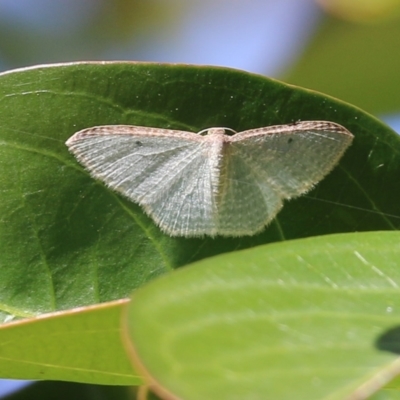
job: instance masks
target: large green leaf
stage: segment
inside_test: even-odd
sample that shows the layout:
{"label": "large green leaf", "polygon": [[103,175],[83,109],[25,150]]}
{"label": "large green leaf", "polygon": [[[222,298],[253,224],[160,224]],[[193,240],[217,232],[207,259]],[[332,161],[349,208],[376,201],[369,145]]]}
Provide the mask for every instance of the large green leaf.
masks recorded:
{"label": "large green leaf", "polygon": [[333,18],[327,18],[318,33],[314,35],[303,55],[285,78],[289,82],[324,92],[356,105],[370,112],[379,113],[399,112],[400,108],[399,92],[400,88],[400,54],[399,50],[400,18],[385,23],[375,24],[356,24]]}
{"label": "large green leaf", "polygon": [[372,232],[325,236],[269,245],[208,259],[157,279],[135,292],[130,305],[127,323],[132,359],[145,373],[152,388],[159,393],[171,393],[165,398],[196,399],[300,399],[344,399],[353,393],[354,398],[361,399],[377,390],[400,371],[398,355],[400,351],[400,232]]}
{"label": "large green leaf", "polygon": [[[255,75],[223,68],[133,63],[73,63],[16,70],[0,75],[0,297],[2,321],[123,298],[130,294],[132,290],[153,277],[180,266],[207,256],[270,242],[337,232],[396,229],[399,225],[400,205],[397,195],[400,191],[399,138],[379,121],[351,106],[325,96]],[[64,142],[75,132],[86,127],[105,124],[132,124],[197,131],[212,126],[226,126],[239,131],[250,128],[292,122],[298,120],[331,120],[342,124],[355,134],[355,140],[337,168],[306,197],[290,201],[270,226],[258,236],[232,239],[197,239],[171,238],[163,234],[140,209],[92,178],[68,152]]]}
{"label": "large green leaf", "polygon": [[125,351],[122,347],[120,330],[121,308],[127,301],[119,301],[101,305],[44,315],[40,317],[4,325],[0,331],[0,377],[6,378],[52,380],[57,380],[115,385],[137,385],[142,382],[141,376],[132,369]]}

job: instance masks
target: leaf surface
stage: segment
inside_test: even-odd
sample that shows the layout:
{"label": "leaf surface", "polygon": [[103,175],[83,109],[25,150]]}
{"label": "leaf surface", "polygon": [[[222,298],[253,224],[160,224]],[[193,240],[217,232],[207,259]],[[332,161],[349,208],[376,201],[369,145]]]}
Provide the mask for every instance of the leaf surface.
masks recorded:
{"label": "leaf surface", "polygon": [[144,371],[153,390],[186,399],[339,399],[353,395],[357,398],[364,398],[377,390],[400,371],[399,353],[400,321],[399,295],[400,291],[400,234],[395,231],[333,235],[264,246],[207,259],[157,279],[135,292],[130,305],[127,324],[130,352],[136,366]]}
{"label": "leaf surface", "polygon": [[51,314],[4,325],[0,330],[0,374],[1,378],[21,379],[57,380],[88,383],[95,383],[107,385],[139,385],[142,381],[140,375],[133,370],[121,343],[120,321],[121,317],[121,309],[127,300]]}
{"label": "leaf surface", "polygon": [[[400,203],[397,195],[400,191],[400,138],[374,118],[349,105],[314,92],[291,86],[259,76],[225,68],[137,63],[72,63],[23,69],[0,74],[0,315],[4,321],[123,298],[151,278],[204,257],[266,243],[331,233],[371,230],[393,230],[400,226]],[[90,177],[67,150],[65,142],[73,133],[87,127],[109,124],[131,124],[188,130],[196,132],[208,127],[225,126],[240,131],[252,128],[293,122],[299,120],[330,120],[342,124],[356,136],[353,144],[334,171],[306,196],[287,202],[275,220],[260,234],[252,237],[205,239],[171,238],[163,234],[143,212],[139,206],[126,200]]]}

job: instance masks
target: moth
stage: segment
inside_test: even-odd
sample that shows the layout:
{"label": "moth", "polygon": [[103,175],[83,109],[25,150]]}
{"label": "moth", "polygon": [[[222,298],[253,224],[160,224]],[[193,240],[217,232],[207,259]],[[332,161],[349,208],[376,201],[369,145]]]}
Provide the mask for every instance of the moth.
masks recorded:
{"label": "moth", "polygon": [[75,133],[66,143],[70,151],[92,176],[132,201],[142,206],[144,210],[164,232],[171,236],[193,237],[212,236],[238,236],[253,235],[261,231],[277,214],[283,205],[283,201],[302,195],[311,189],[333,169],[352,142],[353,136],[347,129],[336,123],[324,121],[303,121],[292,124],[272,126],[248,130],[237,133],[229,128],[210,128],[197,133],[185,131],[138,126],[118,125],[92,127]]}

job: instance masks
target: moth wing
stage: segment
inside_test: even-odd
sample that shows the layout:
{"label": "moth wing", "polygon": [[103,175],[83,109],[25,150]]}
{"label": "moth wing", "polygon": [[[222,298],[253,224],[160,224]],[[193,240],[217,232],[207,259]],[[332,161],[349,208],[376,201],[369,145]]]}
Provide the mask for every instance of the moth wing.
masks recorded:
{"label": "moth wing", "polygon": [[145,210],[165,232],[173,236],[201,236],[215,228],[213,203],[207,149],[202,136],[189,132],[123,125],[98,127],[86,129],[75,134],[66,143],[69,149],[81,163],[85,166],[92,176],[102,181],[108,186],[141,205]]}
{"label": "moth wing", "polygon": [[[231,148],[232,157],[240,158],[257,177],[259,185],[265,184],[274,189],[277,195],[283,199],[287,199],[298,196],[308,191],[328,174],[338,162],[352,141],[353,135],[346,129],[340,125],[331,122],[319,121],[307,121],[289,125],[281,125],[241,132],[232,137]],[[267,196],[264,201],[270,201]]]}
{"label": "moth wing", "polygon": [[252,235],[262,230],[267,223],[271,221],[281,208],[283,204],[281,197],[274,187],[258,173],[258,168],[254,169],[240,153],[229,148],[228,147],[225,156],[225,162],[221,174],[221,179],[220,192],[218,200],[218,233],[227,236],[235,236]]}

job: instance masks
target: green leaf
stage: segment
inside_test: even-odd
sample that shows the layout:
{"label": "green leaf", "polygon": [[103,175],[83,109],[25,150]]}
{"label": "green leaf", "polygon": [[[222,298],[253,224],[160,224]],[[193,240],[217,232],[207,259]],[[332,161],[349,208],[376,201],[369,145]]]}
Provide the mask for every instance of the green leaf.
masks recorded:
{"label": "green leaf", "polygon": [[[23,69],[0,74],[0,316],[3,321],[124,298],[133,290],[154,277],[188,263],[212,255],[271,242],[330,233],[370,230],[390,230],[399,228],[400,203],[396,194],[400,192],[399,161],[400,139],[390,130],[372,117],[349,105],[325,96],[245,72],[213,67],[136,63],[73,63]],[[171,238],[163,234],[136,204],[131,203],[93,179],[66,150],[65,141],[75,132],[83,128],[107,124],[131,124],[198,131],[211,126],[225,126],[239,131],[251,128],[292,122],[299,120],[330,120],[344,125],[356,136],[354,143],[346,153],[339,166],[307,196],[289,202],[270,226],[258,236],[232,239],[195,239]]]}
{"label": "green leaf", "polygon": [[357,398],[364,398],[378,389],[400,372],[399,352],[400,322],[399,296],[400,292],[400,232],[372,232],[325,236],[269,245],[208,259],[157,279],[136,291],[129,306],[127,325],[133,361],[146,373],[152,389],[159,393],[170,393],[171,398],[198,399],[344,399],[352,394]]}
{"label": "green leaf", "polygon": [[380,22],[391,19],[398,18],[400,11],[400,2],[397,0],[382,0],[378,1],[374,0],[354,0],[351,2],[347,2],[343,0],[331,0],[331,1],[319,3],[328,12],[343,19],[355,22],[374,23]]}
{"label": "green leaf", "polygon": [[399,400],[400,398],[400,377],[398,374],[394,379],[389,382],[384,388],[374,394],[370,399],[373,400]]}
{"label": "green leaf", "polygon": [[[319,32],[315,35],[300,59],[285,78],[288,82],[323,92],[349,102],[373,113],[387,113],[399,111],[400,69],[400,52],[398,51],[400,30],[400,17],[384,24],[355,24],[333,18],[326,19]],[[346,2],[350,4],[354,2]]]}
{"label": "green leaf", "polygon": [[141,377],[134,371],[122,346],[120,323],[122,307],[127,301],[119,301],[111,303],[53,314],[44,315],[40,317],[4,325],[0,330],[0,374],[1,378],[22,379],[58,380],[109,385],[137,385],[142,382]]}

